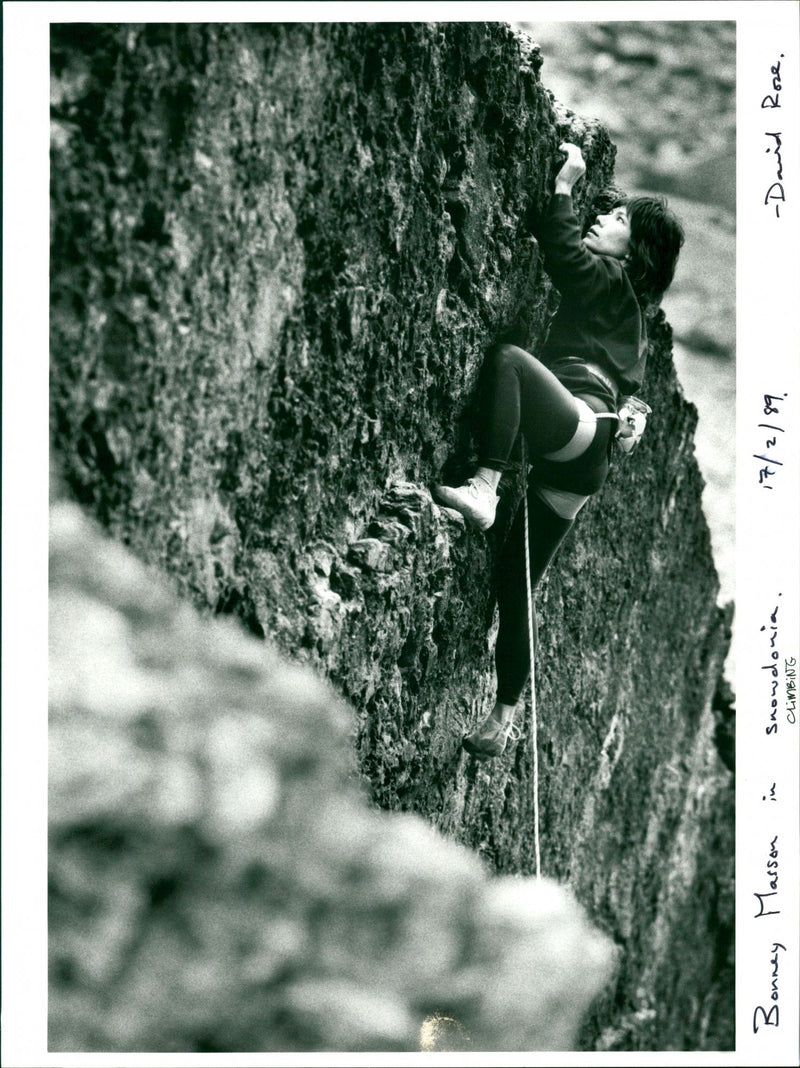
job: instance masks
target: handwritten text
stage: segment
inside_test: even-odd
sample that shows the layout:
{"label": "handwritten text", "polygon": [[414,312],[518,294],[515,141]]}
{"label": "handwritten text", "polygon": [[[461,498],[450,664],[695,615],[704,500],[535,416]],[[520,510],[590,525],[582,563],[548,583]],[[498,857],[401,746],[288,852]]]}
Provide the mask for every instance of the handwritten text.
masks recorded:
{"label": "handwritten text", "polygon": [[770,623],[761,627],[760,632],[768,634],[770,651],[769,658],[771,662],[761,666],[763,671],[767,670],[771,688],[769,711],[769,720],[765,730],[766,735],[778,734],[778,711],[779,703],[778,696],[780,671],[777,665],[780,655],[777,647],[778,637],[778,618],[779,606],[776,606],[769,616]]}
{"label": "handwritten text", "polygon": [[769,481],[776,473],[774,468],[783,466],[783,462],[774,455],[779,439],[778,435],[784,434],[785,430],[776,421],[776,417],[780,416],[779,402],[782,405],[788,394],[779,395],[763,394],[763,415],[770,417],[770,423],[758,423],[758,429],[766,429],[770,432],[764,436],[764,452],[760,454],[753,454],[753,458],[763,461],[764,465],[758,472],[759,484],[762,488],[769,489],[773,488]]}
{"label": "handwritten text", "polygon": [[784,666],[786,685],[786,715],[787,721],[791,724],[796,723],[796,669],[797,661],[795,657],[790,657],[784,661]]}
{"label": "handwritten text", "polygon": [[753,1015],[753,1032],[758,1033],[759,1025],[779,1027],[779,989],[778,985],[779,965],[779,954],[782,949],[786,953],[786,945],[773,941],[771,951],[770,964],[772,965],[770,998],[772,1004],[768,1012],[762,1005],[756,1008]]}
{"label": "handwritten text", "polygon": [[[765,150],[767,154],[772,154],[776,163],[775,172],[775,179],[769,187],[764,199],[765,206],[772,203],[775,210],[776,217],[780,219],[780,205],[785,202],[785,193],[783,183],[783,172],[781,151],[782,139],[781,131],[765,131],[765,136],[772,139],[771,144]],[[764,96],[761,102],[761,109],[780,109],[780,93],[783,88],[781,80],[781,65],[779,60],[769,69],[772,76],[771,86],[772,93]],[[780,54],[780,58],[784,58],[784,54]]]}
{"label": "handwritten text", "polygon": [[754,897],[758,898],[759,909],[754,918],[779,914],[780,910],[772,907],[778,903],[767,901],[765,906],[765,899],[770,899],[777,896],[778,886],[778,851],[777,846],[778,836],[776,835],[770,843],[770,849],[766,865],[766,874],[769,890],[759,893],[754,891]]}

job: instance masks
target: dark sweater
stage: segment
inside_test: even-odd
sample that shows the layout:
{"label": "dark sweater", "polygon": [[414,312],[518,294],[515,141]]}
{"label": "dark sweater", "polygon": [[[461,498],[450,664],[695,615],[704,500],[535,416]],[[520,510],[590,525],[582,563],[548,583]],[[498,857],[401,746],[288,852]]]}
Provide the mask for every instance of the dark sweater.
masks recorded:
{"label": "dark sweater", "polygon": [[646,330],[644,318],[630,281],[620,260],[590,252],[582,243],[580,227],[569,195],[559,194],[552,197],[547,211],[538,224],[536,235],[544,255],[544,266],[562,298],[540,357],[572,393],[598,396],[614,408],[614,399],[609,389],[584,367],[585,360],[596,363],[617,385],[622,395],[636,392],[643,382],[646,360]]}

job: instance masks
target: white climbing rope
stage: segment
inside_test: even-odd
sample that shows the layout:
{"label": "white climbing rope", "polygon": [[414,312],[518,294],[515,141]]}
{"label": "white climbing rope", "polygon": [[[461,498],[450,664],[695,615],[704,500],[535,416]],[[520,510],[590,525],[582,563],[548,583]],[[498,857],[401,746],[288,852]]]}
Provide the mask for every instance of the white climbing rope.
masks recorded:
{"label": "white climbing rope", "polygon": [[524,543],[527,600],[530,671],[531,739],[533,770],[534,834],[536,873],[537,880],[541,878],[540,846],[539,835],[539,790],[538,757],[538,730],[536,698],[533,615],[533,602],[531,584],[530,559],[530,543],[527,477],[528,473],[527,454],[525,438],[521,434],[522,452],[524,525],[525,532]]}

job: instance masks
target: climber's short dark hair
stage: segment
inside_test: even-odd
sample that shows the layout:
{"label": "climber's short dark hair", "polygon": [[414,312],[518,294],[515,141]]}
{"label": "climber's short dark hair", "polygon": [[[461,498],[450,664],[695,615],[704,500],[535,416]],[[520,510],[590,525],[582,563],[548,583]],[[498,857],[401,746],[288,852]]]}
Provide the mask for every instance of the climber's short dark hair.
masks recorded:
{"label": "climber's short dark hair", "polygon": [[666,199],[661,196],[635,196],[617,202],[625,205],[630,223],[631,235],[628,257],[627,272],[639,300],[646,304],[657,304],[672,282],[680,250],[684,242],[684,232],[680,223],[668,206]]}

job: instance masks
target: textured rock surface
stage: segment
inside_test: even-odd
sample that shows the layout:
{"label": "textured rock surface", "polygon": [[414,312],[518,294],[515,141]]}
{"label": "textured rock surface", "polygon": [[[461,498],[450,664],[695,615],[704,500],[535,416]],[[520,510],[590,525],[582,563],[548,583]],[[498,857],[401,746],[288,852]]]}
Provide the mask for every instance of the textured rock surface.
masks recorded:
{"label": "textured rock surface", "polygon": [[[535,348],[554,300],[527,225],[557,167],[555,148],[564,135],[582,144],[590,168],[578,208],[584,213],[612,180],[613,148],[603,130],[556,109],[538,77],[539,54],[502,24],[53,27],[53,442],[71,491],[142,558],[167,569],[199,606],[236,613],[290,655],[316,665],[354,705],[357,764],[380,807],[421,812],[446,835],[470,845],[499,871],[530,873],[534,861],[529,738],[488,769],[469,763],[458,745],[491,700],[492,561],[504,524],[488,537],[473,533],[432,504],[426,485],[462,470],[469,460],[471,400],[484,348],[503,333]],[[673,372],[668,326],[653,322],[646,398],[655,410],[642,449],[615,469],[601,498],[588,504],[540,594],[539,712],[544,872],[570,884],[623,950],[618,981],[582,1040],[606,1048],[722,1048],[732,1045],[732,781],[714,746],[726,712],[715,692],[727,641],[693,456],[694,409],[683,400]]]}
{"label": "textured rock surface", "polygon": [[382,813],[369,806],[355,779],[349,709],[308,669],[291,666],[231,621],[211,623],[183,604],[124,549],[101,536],[74,505],[61,503],[52,512],[50,810],[51,1050],[177,1051],[406,1050],[442,1047],[426,1019],[455,1019],[459,1050],[570,1048],[583,1012],[610,975],[614,957],[611,941],[591,928],[578,904],[556,883],[509,877],[494,880],[470,851],[441,837],[419,816]]}

